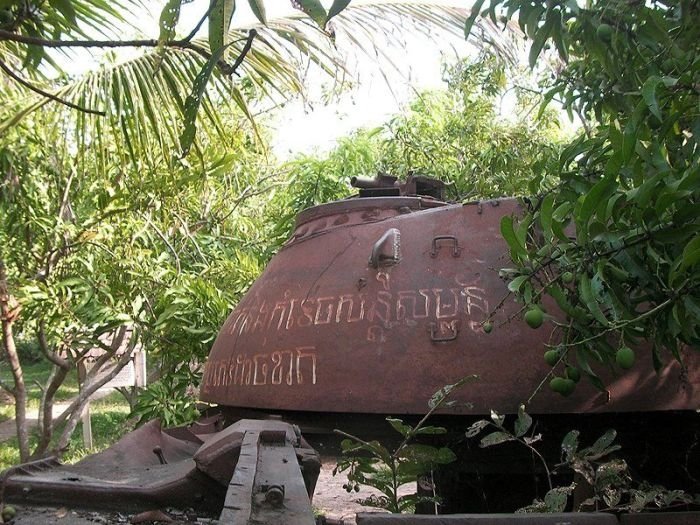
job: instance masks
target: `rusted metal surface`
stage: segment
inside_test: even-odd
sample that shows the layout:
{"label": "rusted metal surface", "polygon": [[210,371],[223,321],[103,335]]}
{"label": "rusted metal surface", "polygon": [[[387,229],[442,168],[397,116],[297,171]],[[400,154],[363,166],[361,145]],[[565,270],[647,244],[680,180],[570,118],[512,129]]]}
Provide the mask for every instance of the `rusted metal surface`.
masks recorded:
{"label": "rusted metal surface", "polygon": [[[166,506],[179,506],[214,511],[220,508],[225,492],[225,487],[198,470],[192,457],[199,447],[195,442],[178,440],[162,432],[157,421],[153,421],[125,436],[114,445],[101,453],[89,456],[74,465],[59,465],[49,469],[35,470],[9,477],[6,490],[8,500],[22,503],[79,505],[88,508],[113,509],[123,511],[144,510]],[[166,459],[166,463],[162,465],[159,455]]]}
{"label": "rusted metal surface", "polygon": [[[351,199],[315,207],[300,213],[292,238],[268,266],[224,324],[210,354],[201,389],[201,399],[222,405],[270,410],[358,413],[425,413],[427,401],[436,390],[469,374],[478,374],[481,380],[460,390],[456,398],[474,405],[457,407],[453,413],[482,414],[492,409],[513,413],[550,371],[542,356],[550,333],[546,326],[533,331],[520,318],[507,322],[522,307],[509,298],[495,316],[493,333],[485,334],[481,325],[507,295],[507,285],[497,271],[510,263],[499,229],[501,216],[522,213],[515,199],[449,206],[432,198],[401,196]],[[568,399],[543,388],[530,407],[530,413],[573,413],[694,409],[700,404],[700,369],[697,355],[688,353],[686,373],[674,360],[657,374],[652,369],[649,352],[640,350],[636,367],[617,378],[599,370],[609,390],[600,393],[584,380]],[[548,305],[549,314],[557,315],[557,311]]]}
{"label": "rusted metal surface", "polygon": [[700,524],[700,512],[668,512],[664,513],[624,514],[620,516],[620,525],[696,525]]}
{"label": "rusted metal surface", "polygon": [[239,458],[242,443],[246,432],[276,431],[282,433],[284,443],[289,445],[307,504],[310,500],[320,467],[318,456],[301,438],[292,425],[277,421],[260,421],[242,420],[219,432],[198,433],[202,428],[215,429],[214,422],[210,419],[203,425],[189,427],[188,434],[181,429],[174,433],[187,438],[178,439],[161,430],[157,421],[153,421],[130,433],[104,452],[90,456],[74,465],[62,465],[53,459],[14,467],[1,475],[7,501],[38,505],[63,504],[73,507],[112,509],[125,512],[168,507],[197,509],[217,516],[224,503],[228,486]]}
{"label": "rusted metal surface", "polygon": [[602,513],[551,513],[547,514],[539,513],[513,514],[469,514],[438,516],[399,515],[394,514],[361,513],[357,515],[357,525],[618,525],[618,521],[614,515]]}
{"label": "rusted metal surface", "polygon": [[[224,525],[273,524],[298,525],[313,525],[315,521],[307,489],[294,446],[299,443],[299,439],[289,424],[275,421],[259,421],[243,420],[247,422],[240,427],[244,430],[239,458],[228,488],[225,503],[218,522]],[[320,462],[317,455],[316,460],[320,466]]]}

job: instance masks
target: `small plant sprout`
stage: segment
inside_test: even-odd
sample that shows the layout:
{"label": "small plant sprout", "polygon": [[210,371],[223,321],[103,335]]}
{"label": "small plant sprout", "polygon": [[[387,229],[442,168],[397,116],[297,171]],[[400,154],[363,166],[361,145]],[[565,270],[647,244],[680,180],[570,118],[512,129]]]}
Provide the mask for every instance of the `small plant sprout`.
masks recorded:
{"label": "small plant sprout", "polygon": [[428,412],[414,427],[397,418],[387,418],[388,422],[403,438],[399,445],[391,451],[378,441],[368,441],[336,429],[335,432],[347,438],[341,444],[344,457],[335,468],[333,473],[346,472],[348,482],[343,486],[347,492],[359,492],[361,486],[371,487],[381,492],[379,496],[374,495],[358,500],[361,504],[387,510],[393,513],[408,512],[414,510],[417,504],[427,502],[436,504],[440,501],[437,495],[423,496],[414,492],[400,495],[400,488],[408,484],[417,482],[419,477],[430,474],[436,466],[447,464],[456,460],[455,454],[448,447],[441,447],[415,442],[418,436],[438,435],[447,433],[444,427],[426,425],[428,418],[439,409],[453,405],[455,401],[446,401],[450,394],[456,389],[478,378],[474,375],[470,375],[453,384],[444,386],[430,398]]}

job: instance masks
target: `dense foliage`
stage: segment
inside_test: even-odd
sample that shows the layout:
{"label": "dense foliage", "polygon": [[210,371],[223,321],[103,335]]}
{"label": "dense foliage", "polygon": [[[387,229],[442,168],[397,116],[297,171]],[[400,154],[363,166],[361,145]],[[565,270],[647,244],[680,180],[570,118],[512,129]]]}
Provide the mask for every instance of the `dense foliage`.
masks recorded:
{"label": "dense foliage", "polygon": [[[114,359],[112,344],[120,327],[129,327],[128,349],[142,344],[148,349],[152,380],[171,373],[170,389],[162,404],[147,411],[149,416],[161,415],[168,424],[192,417],[196,394],[191,388],[218,328],[235,302],[260,270],[267,254],[257,225],[261,219],[249,203],[266,187],[257,174],[266,170],[266,151],[251,145],[251,130],[234,133],[225,151],[211,146],[199,166],[185,165],[166,158],[151,158],[150,163],[100,166],[98,152],[87,153],[77,165],[64,129],[43,125],[39,119],[32,119],[29,126],[19,126],[0,144],[0,158],[5,176],[0,187],[0,212],[5,220],[0,223],[1,254],[14,300],[22,309],[15,322],[16,333],[23,341],[36,340],[44,357],[54,365],[54,372],[43,394],[42,406],[48,410],[57,388],[93,348],[103,348]],[[58,418],[68,422],[53,445],[61,449],[67,443],[87,396],[100,386],[99,366],[86,378],[75,410]],[[36,450],[39,455],[50,444],[52,429],[48,421],[42,428],[43,439]],[[170,402],[184,408],[178,417],[170,415]]]}
{"label": "dense foliage", "polygon": [[[490,55],[484,55],[445,66],[444,79],[447,89],[421,92],[412,101],[406,111],[396,115],[381,127],[357,132],[349,137],[340,140],[337,147],[327,155],[311,155],[297,158],[291,165],[295,174],[310,177],[310,185],[300,186],[297,192],[314,191],[315,199],[305,198],[305,205],[320,203],[339,192],[321,193],[326,189],[337,188],[339,181],[347,185],[353,176],[373,176],[380,172],[404,178],[414,173],[438,178],[448,184],[449,198],[453,200],[474,200],[508,196],[525,196],[551,188],[557,181],[549,175],[555,171],[562,133],[554,112],[546,111],[539,115],[536,109],[543,98],[532,94],[529,85],[535,82],[532,77]],[[509,104],[513,109],[509,116],[501,116],[502,104]]]}
{"label": "dense foliage", "polygon": [[458,200],[472,200],[508,196],[524,196],[552,186],[546,175],[553,171],[560,131],[554,112],[546,112],[539,116],[532,108],[542,100],[531,94],[528,87],[535,79],[516,68],[489,55],[482,55],[479,59],[462,61],[444,70],[448,90],[421,94],[412,104],[409,113],[392,119],[386,127],[388,135],[382,147],[380,161],[382,169],[390,173],[405,176],[412,172],[430,175],[452,184],[451,197]]}
{"label": "dense foliage", "polygon": [[[558,158],[558,185],[551,191],[542,193],[524,218],[503,220],[502,229],[517,268],[512,270],[510,288],[528,305],[540,304],[546,294],[553,298],[569,319],[553,328],[560,334],[555,363],[568,360],[578,365],[600,387],[595,367],[610,366],[631,367],[635,351],[652,351],[655,367],[672,356],[681,360],[684,345],[700,345],[700,214],[700,156],[698,152],[700,128],[700,26],[700,5],[693,1],[663,1],[641,2],[624,0],[579,2],[480,1],[471,20],[481,15],[514,17],[531,40],[529,59],[533,66],[543,59],[559,61],[557,74],[546,91],[546,100],[559,100],[567,111],[581,115],[586,129],[562,151]],[[649,340],[651,348],[638,349],[643,340]],[[549,47],[559,58],[542,54]]]}

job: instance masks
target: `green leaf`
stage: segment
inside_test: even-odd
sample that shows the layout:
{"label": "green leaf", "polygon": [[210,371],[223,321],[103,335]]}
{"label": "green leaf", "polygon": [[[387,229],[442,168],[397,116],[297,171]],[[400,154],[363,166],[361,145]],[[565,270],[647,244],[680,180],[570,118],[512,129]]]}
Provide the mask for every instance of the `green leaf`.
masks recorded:
{"label": "green leaf", "polygon": [[454,390],[470,382],[472,382],[478,379],[477,375],[472,374],[464,377],[455,383],[446,385],[438,390],[433,394],[428,402],[428,405],[431,410],[435,409],[442,404],[451,393]]}
{"label": "green leaf", "polygon": [[450,449],[446,447],[439,447],[437,455],[434,461],[439,464],[448,464],[453,462],[457,460],[456,454]]}
{"label": "green leaf", "polygon": [[518,293],[523,283],[529,279],[529,276],[525,275],[522,275],[515,278],[508,284],[508,288],[511,292]]}
{"label": "green leaf", "polygon": [[603,313],[593,291],[591,279],[585,273],[579,276],[579,289],[581,296],[581,298],[588,309],[595,318],[597,320],[602,324],[607,326],[608,322]]}
{"label": "green leaf", "polygon": [[506,215],[501,218],[500,225],[501,234],[506,241],[510,249],[512,258],[517,261],[526,256],[527,252],[524,245],[520,241],[514,229],[514,222],[512,216]]}
{"label": "green leaf", "polygon": [[76,12],[72,4],[71,0],[49,0],[49,4],[54,8],[58,10],[68,22],[72,25],[77,25]]}
{"label": "green leaf", "polygon": [[[22,63],[22,69],[36,69],[46,56],[44,47],[39,45],[34,45],[30,46],[27,46],[26,55]],[[27,33],[31,36],[37,38],[42,38],[43,35],[32,25],[27,28]]]}
{"label": "green leaf", "polygon": [[464,30],[464,36],[468,39],[470,35],[471,31],[476,19],[479,15],[485,0],[476,0],[472,6],[470,14],[465,23]]}
{"label": "green leaf", "polygon": [[334,0],[334,1],[329,10],[324,26],[334,17],[341,13],[349,5],[351,0]]}
{"label": "green leaf", "polygon": [[209,16],[209,43],[211,52],[214,53],[223,48],[227,43],[228,30],[229,30],[231,19],[235,10],[235,0],[210,0],[216,4],[211,10]]}
{"label": "green leaf", "polygon": [[659,173],[647,178],[642,185],[628,192],[628,194],[640,208],[646,208],[649,204],[654,196],[657,186],[662,182],[666,175],[662,173]]}
{"label": "green leaf", "polygon": [[449,449],[445,447],[437,448],[429,445],[419,444],[409,444],[399,451],[399,457],[413,463],[429,465],[434,464],[445,464],[453,462],[457,456]]}
{"label": "green leaf", "polygon": [[659,85],[664,83],[659,76],[650,76],[645,82],[642,88],[642,96],[649,110],[659,121],[663,120],[656,95],[656,90]]}
{"label": "green leaf", "polygon": [[482,430],[490,425],[490,422],[486,420],[478,420],[469,427],[465,433],[465,435],[468,439],[474,437],[479,434]]}
{"label": "green leaf", "polygon": [[385,418],[391,425],[395,430],[405,437],[412,433],[413,428],[409,425],[404,424],[404,423],[401,419],[391,418]]}
{"label": "green leaf", "polygon": [[292,3],[295,7],[303,12],[316,23],[319,27],[323,29],[325,28],[325,24],[328,18],[327,12],[319,0],[296,0]]}
{"label": "green leaf", "polygon": [[603,200],[607,200],[614,192],[617,185],[617,174],[607,175],[595,184],[585,196],[582,202],[581,207],[576,218],[578,224],[577,233],[580,232],[585,240],[588,238],[588,223],[596,208]]}
{"label": "green leaf", "polygon": [[492,421],[497,427],[502,428],[505,420],[505,415],[499,413],[492,409],[491,408],[490,415]]}
{"label": "green leaf", "polygon": [[341,449],[344,454],[347,454],[352,452],[356,452],[362,449],[362,444],[351,439],[343,439],[341,442]]}
{"label": "green leaf", "polygon": [[568,202],[564,202],[556,208],[552,214],[552,231],[557,238],[565,242],[568,241],[568,237],[564,229],[569,220],[569,215],[572,209],[572,203]]}
{"label": "green leaf", "polygon": [[700,236],[697,235],[685,245],[683,252],[681,267],[684,269],[696,265],[700,260]]}
{"label": "green leaf", "polygon": [[599,454],[606,450],[613,442],[616,438],[617,434],[615,429],[608,429],[601,437],[597,439],[595,443],[590,447],[590,451],[595,454]]}
{"label": "green leaf", "polygon": [[[545,23],[542,27],[538,29],[533,40],[533,42],[530,48],[529,57],[529,64],[531,68],[534,68],[538,58],[547,40],[552,32],[554,26],[557,21],[556,11],[552,9],[549,9]],[[559,14],[559,23],[561,23],[561,19]]]}
{"label": "green leaf", "polygon": [[516,437],[522,437],[526,433],[527,433],[531,426],[533,421],[531,416],[525,411],[525,406],[521,404],[518,410],[518,415],[514,425],[514,428]]}
{"label": "green leaf", "polygon": [[372,440],[366,445],[366,449],[372,452],[376,457],[381,459],[386,465],[390,464],[392,460],[392,456],[390,452],[377,440]]}
{"label": "green leaf", "polygon": [[175,35],[175,30],[179,19],[182,0],[169,0],[161,11],[159,22],[160,29],[159,40],[159,45],[161,45],[165,42],[172,40]]}
{"label": "green leaf", "polygon": [[414,431],[415,435],[441,435],[447,433],[447,429],[443,427],[431,426],[424,426],[426,427],[421,427]]}
{"label": "green leaf", "polygon": [[623,133],[623,140],[621,154],[621,159],[623,163],[627,163],[631,158],[636,145],[639,131],[639,125],[642,113],[646,109],[646,105],[644,102],[640,102],[633,114],[626,124]]}
{"label": "green leaf", "polygon": [[552,239],[553,235],[552,230],[553,206],[554,204],[554,195],[550,193],[542,200],[539,212],[539,219],[542,230],[548,240]]}
{"label": "green leaf", "polygon": [[510,433],[500,431],[496,431],[482,438],[479,444],[480,448],[484,448],[500,444],[506,442],[515,440],[514,438]]}
{"label": "green leaf", "polygon": [[256,136],[262,141],[262,136],[261,136],[256,122],[253,114],[250,110],[245,98],[237,86],[233,86],[230,91],[231,99],[238,107],[241,111],[246,117],[250,123]]}
{"label": "green leaf", "polygon": [[568,301],[566,292],[559,285],[552,285],[547,288],[548,293],[554,298],[560,308],[570,317],[579,321],[585,321],[585,312],[583,309],[575,307]]}
{"label": "green leaf", "polygon": [[56,282],[56,286],[62,288],[74,287],[87,285],[86,281],[79,277],[70,277]]}
{"label": "green leaf", "polygon": [[565,486],[566,487],[555,487],[547,492],[544,498],[544,502],[548,512],[557,513],[563,512],[567,504],[569,495],[573,489]]}
{"label": "green leaf", "polygon": [[562,441],[561,446],[562,452],[566,460],[569,461],[571,460],[578,449],[578,443],[579,431],[575,430],[570,430],[566,435]]}
{"label": "green leaf", "polygon": [[569,56],[568,49],[563,37],[563,26],[561,17],[561,13],[558,9],[556,12],[556,18],[553,27],[552,34],[552,38],[559,54],[561,58],[564,62],[568,62]]}
{"label": "green leaf", "polygon": [[541,19],[542,15],[546,13],[545,6],[540,2],[535,2],[535,5],[529,10],[522,10],[519,16],[519,21],[521,28],[529,38],[535,39],[537,28]]}
{"label": "green leaf", "polygon": [[185,156],[193,144],[196,132],[196,120],[199,108],[205,93],[207,83],[218,61],[223,55],[226,49],[225,46],[219,48],[204,65],[193,82],[192,90],[185,101],[184,118],[184,128],[180,136],[180,140],[181,156]]}
{"label": "green leaf", "polygon": [[606,389],[602,382],[598,376],[593,370],[590,365],[588,361],[586,350],[583,348],[576,348],[576,355],[578,367],[587,374],[588,378],[594,386],[599,390],[604,392]]}
{"label": "green leaf", "polygon": [[256,17],[263,25],[267,25],[266,12],[264,2],[263,0],[249,0],[249,4],[253,12]]}

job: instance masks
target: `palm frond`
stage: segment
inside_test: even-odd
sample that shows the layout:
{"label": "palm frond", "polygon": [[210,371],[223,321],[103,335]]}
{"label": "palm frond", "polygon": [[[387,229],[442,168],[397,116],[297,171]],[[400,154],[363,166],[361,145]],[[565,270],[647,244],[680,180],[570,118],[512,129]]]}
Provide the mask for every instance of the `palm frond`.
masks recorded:
{"label": "palm frond", "polygon": [[68,2],[16,2],[5,10],[9,20],[0,27],[0,54],[4,61],[23,63],[26,74],[36,78],[43,78],[62,73],[57,54],[71,56],[65,48],[48,51],[43,46],[12,42],[8,36],[71,41],[97,38],[116,39],[126,31],[133,32],[139,29],[133,22],[139,20],[137,12],[148,7],[142,0],[72,0]]}
{"label": "palm frond", "polygon": [[[205,63],[205,57],[189,49],[167,48],[146,53],[121,63],[101,67],[53,91],[56,96],[84,108],[104,112],[104,116],[79,113],[32,94],[10,107],[0,108],[0,137],[35,111],[44,111],[43,120],[53,120],[73,133],[76,147],[83,153],[121,155],[125,163],[159,155],[167,157],[178,153],[185,99],[191,88],[194,79]],[[258,96],[287,99],[304,93],[304,73],[310,64],[330,77],[339,77],[349,74],[343,46],[350,46],[392,68],[392,55],[386,52],[387,47],[404,45],[402,31],[409,29],[414,36],[418,32],[433,40],[461,36],[469,10],[414,2],[394,3],[350,7],[333,19],[332,28],[335,38],[331,38],[310,20],[301,17],[270,21],[267,26],[256,27],[258,37],[240,69],[243,79],[248,79]],[[200,141],[204,136],[226,141],[226,120],[221,115],[250,116],[252,112],[246,103],[246,84],[217,70],[210,81],[197,118]],[[504,34],[488,21],[480,19],[478,29],[472,32],[471,42],[479,48],[488,47],[508,60],[516,60],[512,36]],[[248,28],[231,29],[228,56],[231,61],[241,53]],[[117,151],[107,151],[105,133],[111,134]],[[193,44],[208,50],[206,40],[193,40]]]}

